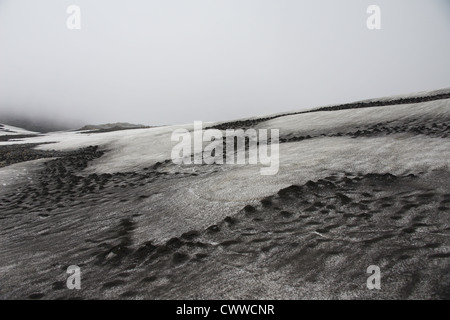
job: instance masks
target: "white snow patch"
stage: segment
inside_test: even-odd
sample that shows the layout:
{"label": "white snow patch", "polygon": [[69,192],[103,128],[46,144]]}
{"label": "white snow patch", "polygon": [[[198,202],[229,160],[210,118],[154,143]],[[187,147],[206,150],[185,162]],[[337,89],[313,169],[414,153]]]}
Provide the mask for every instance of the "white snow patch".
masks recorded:
{"label": "white snow patch", "polygon": [[25,129],[4,124],[0,124],[1,125],[0,130],[0,136],[7,135],[28,134],[37,134],[37,132],[30,131]]}
{"label": "white snow patch", "polygon": [[280,135],[286,135],[295,133],[305,135],[314,135],[323,133],[331,129],[338,128],[342,128],[344,133],[350,130],[356,130],[356,126],[368,126],[389,121],[406,120],[411,120],[416,119],[421,121],[431,118],[450,117],[450,98],[443,100],[438,100],[424,103],[386,106],[382,107],[378,107],[355,109],[349,109],[334,111],[323,111],[285,116],[263,122],[257,125],[256,128],[263,129],[280,129]]}
{"label": "white snow patch", "polygon": [[310,180],[316,180],[337,171],[344,171],[358,173],[390,173],[396,175],[401,175],[437,169],[449,170],[450,160],[450,143],[446,139],[417,136],[399,135],[395,138],[389,137],[365,138],[354,139],[347,137],[321,138],[306,140],[301,142],[285,143],[280,145],[280,169],[277,175],[269,176],[260,176],[259,171],[259,166],[230,166],[230,170],[226,170],[207,177],[203,177],[201,181],[190,186],[190,190],[200,198],[208,201],[239,202],[249,202],[275,193],[279,190],[294,184],[303,184]]}

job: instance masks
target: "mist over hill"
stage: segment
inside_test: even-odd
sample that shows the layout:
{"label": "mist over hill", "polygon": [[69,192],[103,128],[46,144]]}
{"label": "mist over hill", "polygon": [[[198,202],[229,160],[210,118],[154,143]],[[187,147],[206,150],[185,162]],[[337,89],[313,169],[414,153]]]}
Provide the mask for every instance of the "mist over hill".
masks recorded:
{"label": "mist over hill", "polygon": [[44,133],[58,131],[68,130],[75,129],[79,128],[85,124],[78,120],[68,119],[62,119],[54,117],[48,116],[43,116],[28,114],[20,114],[16,112],[0,111],[0,123],[22,128],[31,131]]}

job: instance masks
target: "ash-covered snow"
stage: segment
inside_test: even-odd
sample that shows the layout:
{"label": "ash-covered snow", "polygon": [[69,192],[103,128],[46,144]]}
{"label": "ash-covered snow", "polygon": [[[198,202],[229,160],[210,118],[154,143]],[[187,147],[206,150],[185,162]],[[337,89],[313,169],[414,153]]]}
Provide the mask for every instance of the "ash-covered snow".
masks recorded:
{"label": "ash-covered snow", "polygon": [[[0,298],[68,298],[80,296],[84,298],[343,298],[374,298],[376,294],[365,289],[365,270],[369,264],[380,264],[386,277],[379,298],[448,298],[449,220],[450,98],[426,102],[333,111],[323,111],[284,116],[255,122],[254,129],[280,129],[280,167],[277,175],[265,176],[260,174],[261,165],[176,165],[169,161],[174,142],[170,141],[172,132],[178,128],[193,129],[193,124],[99,133],[58,132],[12,141],[0,141],[0,147],[27,144],[41,151],[58,150],[57,157],[17,163],[0,168]],[[65,289],[66,266],[78,264],[86,274],[83,290],[76,292]],[[203,123],[205,128],[218,123]]]}

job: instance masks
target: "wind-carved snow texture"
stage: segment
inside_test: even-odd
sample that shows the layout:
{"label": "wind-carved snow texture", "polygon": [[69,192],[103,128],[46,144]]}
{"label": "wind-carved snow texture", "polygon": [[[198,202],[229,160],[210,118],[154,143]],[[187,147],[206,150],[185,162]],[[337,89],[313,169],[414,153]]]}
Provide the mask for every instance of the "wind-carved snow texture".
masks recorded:
{"label": "wind-carved snow texture", "polygon": [[[63,132],[0,142],[0,298],[54,299],[89,298],[166,299],[170,298],[235,299],[279,298],[286,299],[324,298],[353,299],[450,298],[450,231],[449,208],[450,204],[449,141],[450,99],[436,99],[423,95],[425,102],[418,103],[310,112],[226,123],[232,128],[280,129],[280,170],[276,176],[260,176],[259,166],[237,165],[174,165],[169,159],[174,142],[169,141],[172,131],[183,126],[191,131],[192,125],[129,130],[92,134]],[[65,283],[68,265],[79,265],[82,273],[82,290],[68,290]],[[366,268],[374,264],[381,268],[381,290],[368,290]]]}

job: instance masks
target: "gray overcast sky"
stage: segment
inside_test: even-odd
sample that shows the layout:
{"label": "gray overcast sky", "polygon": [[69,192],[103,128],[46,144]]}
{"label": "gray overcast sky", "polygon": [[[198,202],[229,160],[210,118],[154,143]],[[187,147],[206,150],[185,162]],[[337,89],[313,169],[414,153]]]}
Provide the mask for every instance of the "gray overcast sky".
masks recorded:
{"label": "gray overcast sky", "polygon": [[[225,120],[410,92],[450,87],[450,0],[310,0],[153,0],[149,1],[127,0],[120,1],[106,0],[0,0],[0,109],[35,115],[44,115],[80,120],[86,123],[101,123],[121,121],[149,124],[189,123],[195,120]],[[81,8],[81,30],[68,30],[66,26],[66,8],[73,3]],[[367,30],[367,7],[372,4],[381,6],[382,30]]]}

